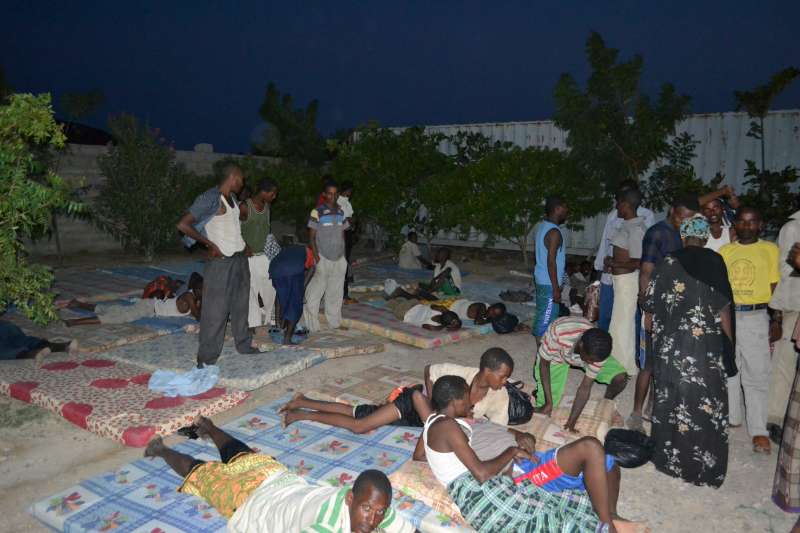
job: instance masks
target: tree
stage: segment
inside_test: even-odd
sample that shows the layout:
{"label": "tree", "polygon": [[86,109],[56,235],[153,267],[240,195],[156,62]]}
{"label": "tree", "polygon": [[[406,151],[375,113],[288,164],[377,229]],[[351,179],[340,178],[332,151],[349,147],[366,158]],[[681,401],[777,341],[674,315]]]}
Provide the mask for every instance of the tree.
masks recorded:
{"label": "tree", "polygon": [[735,91],[734,93],[737,103],[737,111],[744,109],[750,117],[759,121],[751,121],[747,136],[752,137],[760,141],[761,151],[761,172],[765,171],[765,149],[764,120],[774,99],[796,78],[800,75],[800,69],[789,67],[773,75],[768,83],[757,87],[749,91]]}
{"label": "tree", "polygon": [[544,216],[544,200],[549,195],[561,195],[569,204],[571,220],[578,220],[597,214],[608,206],[602,194],[602,186],[597,182],[586,180],[575,163],[566,153],[553,149],[525,148],[514,147],[507,150],[495,150],[476,162],[457,170],[462,182],[474,184],[475,190],[462,217],[487,236],[487,245],[500,237],[518,246],[528,266],[529,235]]}
{"label": "tree", "polygon": [[13,304],[27,316],[39,324],[45,324],[57,317],[53,302],[53,295],[49,290],[53,280],[53,274],[43,266],[29,263],[22,239],[35,237],[47,228],[53,210],[63,208],[72,211],[80,209],[80,204],[70,202],[67,185],[51,171],[37,168],[35,149],[46,146],[62,148],[66,138],[53,117],[50,95],[17,94],[9,96],[7,105],[0,105],[0,310]]}
{"label": "tree", "polygon": [[800,177],[796,168],[789,166],[780,171],[759,171],[754,162],[750,160],[746,161],[747,169],[745,173],[746,180],[745,185],[749,186],[747,191],[740,197],[743,205],[758,208],[765,223],[765,232],[767,236],[776,237],[781,227],[797,209],[797,193],[792,190],[793,184],[797,182]]}
{"label": "tree", "polygon": [[183,165],[176,162],[174,151],[159,138],[158,131],[141,126],[133,116],[123,114],[110,120],[109,125],[116,142],[110,149],[108,154],[97,158],[100,168],[106,178],[100,189],[97,201],[95,222],[125,246],[142,252],[149,261],[155,253],[176,242],[175,224],[192,200],[196,192],[196,179]]}
{"label": "tree", "polygon": [[685,132],[672,139],[664,154],[665,163],[656,168],[641,187],[644,194],[646,207],[656,210],[661,210],[670,205],[673,199],[681,194],[690,193],[701,195],[719,188],[724,176],[719,173],[707,184],[697,177],[692,163],[695,157],[695,147],[700,143],[691,135]]}
{"label": "tree", "polygon": [[669,137],[674,133],[676,124],[685,117],[689,109],[689,97],[677,94],[673,85],[664,83],[655,102],[640,92],[640,80],[644,60],[638,55],[625,62],[618,62],[619,50],[607,47],[599,34],[593,32],[586,42],[586,53],[592,71],[584,91],[570,74],[563,73],[555,88],[555,124],[568,132],[567,144],[570,149],[570,157],[574,159],[585,179],[603,183],[608,194],[615,190],[620,181],[627,179],[639,180],[654,162],[666,152]]}
{"label": "tree", "polygon": [[[419,189],[430,180],[441,178],[451,167],[449,157],[438,150],[439,144],[445,137],[440,134],[426,134],[423,128],[409,128],[399,133],[374,126],[368,126],[358,130],[356,143],[338,146],[338,154],[332,165],[333,176],[353,181],[356,190],[359,221],[370,224],[376,242],[386,236],[392,245],[399,243],[402,227],[415,225],[421,204]],[[451,196],[459,193],[453,190]]]}
{"label": "tree", "polygon": [[263,143],[253,146],[253,154],[278,157],[287,159],[294,163],[302,163],[313,166],[322,164],[327,159],[326,145],[317,128],[316,124],[319,102],[313,99],[305,108],[295,108],[292,96],[288,94],[281,95],[274,83],[270,82],[267,87],[264,99],[258,113],[268,125],[273,127],[266,130]]}

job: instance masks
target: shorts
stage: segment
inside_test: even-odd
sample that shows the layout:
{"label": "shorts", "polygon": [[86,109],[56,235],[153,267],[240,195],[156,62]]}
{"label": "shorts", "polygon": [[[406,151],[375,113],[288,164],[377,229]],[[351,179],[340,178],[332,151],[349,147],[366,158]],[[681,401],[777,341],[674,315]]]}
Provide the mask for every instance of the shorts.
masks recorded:
{"label": "shorts", "polygon": [[553,286],[536,284],[536,295],[535,300],[536,304],[536,308],[532,326],[532,334],[537,337],[542,337],[551,323],[559,317],[560,309],[560,305],[553,300]]}
{"label": "shorts", "polygon": [[[535,456],[539,459],[538,465],[526,460],[516,463],[514,482],[518,484],[526,480],[550,493],[558,493],[570,490],[586,490],[583,472],[576,476],[565,474],[557,462],[557,454],[559,447],[542,452],[535,452]],[[606,455],[605,459],[607,472],[613,468],[615,461],[612,455]],[[515,475],[521,470],[521,474]]]}
{"label": "shorts", "polygon": [[[413,405],[413,393],[416,391],[422,392],[423,386],[420,384],[407,387],[393,400],[393,404],[397,410],[400,418],[390,424],[394,426],[413,427],[423,427],[424,424]],[[365,418],[383,406],[364,404],[355,407],[353,413],[355,419]]]}

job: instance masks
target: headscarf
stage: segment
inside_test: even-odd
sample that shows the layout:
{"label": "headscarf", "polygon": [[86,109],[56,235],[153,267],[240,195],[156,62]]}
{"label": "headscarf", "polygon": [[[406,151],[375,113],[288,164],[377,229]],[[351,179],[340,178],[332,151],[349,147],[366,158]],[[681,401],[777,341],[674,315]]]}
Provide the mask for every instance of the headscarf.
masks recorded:
{"label": "headscarf", "polygon": [[701,215],[696,215],[683,221],[680,227],[680,232],[681,238],[694,237],[703,240],[708,240],[710,233],[710,225],[707,219]]}
{"label": "headscarf", "polygon": [[280,252],[281,248],[273,234],[268,234],[265,243],[264,252],[268,260],[272,261]]}

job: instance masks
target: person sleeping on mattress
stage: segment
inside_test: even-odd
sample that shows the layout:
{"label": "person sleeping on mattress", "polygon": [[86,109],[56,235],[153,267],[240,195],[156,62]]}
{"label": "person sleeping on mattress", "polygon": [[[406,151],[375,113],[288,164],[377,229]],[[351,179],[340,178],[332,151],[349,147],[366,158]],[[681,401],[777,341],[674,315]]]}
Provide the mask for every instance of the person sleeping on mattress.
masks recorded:
{"label": "person sleeping on mattress", "polygon": [[377,470],[365,470],[357,477],[352,487],[334,487],[310,482],[296,475],[286,466],[273,457],[259,453],[214,425],[212,421],[204,417],[199,417],[193,427],[199,437],[213,441],[219,452],[221,461],[204,461],[168,448],[160,437],[153,439],[144,451],[145,457],[162,458],[183,480],[178,490],[204,499],[228,520],[227,530],[234,533],[278,532],[327,533],[353,532],[368,533],[377,530],[393,533],[410,533],[416,530],[392,508],[392,486],[385,474]]}
{"label": "person sleeping on mattress", "polygon": [[151,298],[133,299],[120,303],[101,303],[95,304],[74,300],[70,301],[66,307],[70,309],[81,309],[94,312],[95,316],[63,320],[67,327],[83,325],[98,324],[117,324],[131,322],[136,320],[155,316],[168,317],[177,317],[190,316],[200,321],[203,286],[203,278],[199,274],[193,273],[188,283],[180,286],[170,298]]}
{"label": "person sleeping on mattress", "polygon": [[500,348],[490,348],[481,357],[478,368],[451,364],[435,364],[425,366],[425,383],[396,388],[382,405],[363,404],[354,406],[346,403],[312,400],[299,392],[278,411],[282,414],[284,427],[298,421],[313,421],[346,429],[359,435],[386,425],[410,427],[423,427],[423,422],[432,411],[427,392],[441,375],[454,374],[467,378],[470,385],[470,396],[476,416],[503,425],[508,423],[508,409],[509,399],[505,384],[514,370],[514,361],[506,351]]}

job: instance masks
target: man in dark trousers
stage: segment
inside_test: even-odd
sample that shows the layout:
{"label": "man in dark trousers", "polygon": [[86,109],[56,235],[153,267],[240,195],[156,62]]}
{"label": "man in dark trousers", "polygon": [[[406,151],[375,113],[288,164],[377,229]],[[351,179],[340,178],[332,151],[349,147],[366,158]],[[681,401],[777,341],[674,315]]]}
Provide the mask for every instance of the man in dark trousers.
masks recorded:
{"label": "man in dark trousers", "polygon": [[208,250],[208,259],[203,273],[204,281],[202,297],[204,305],[200,323],[200,337],[197,358],[199,368],[216,363],[223,346],[227,321],[230,316],[237,351],[245,355],[259,352],[254,346],[248,326],[248,313],[250,282],[249,266],[245,251],[246,245],[242,237],[239,217],[240,213],[236,194],[240,193],[245,182],[241,168],[235,164],[229,164],[224,167],[221,183],[198,196],[188,211],[178,222],[177,227],[186,237],[205,246]]}

